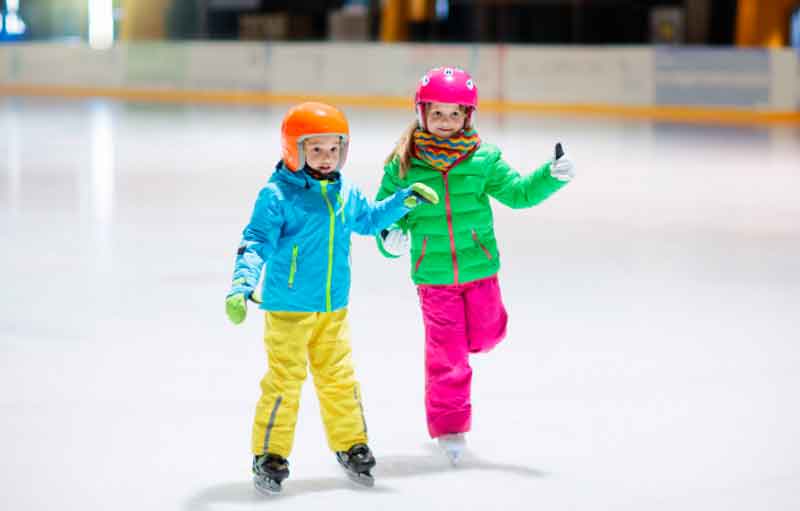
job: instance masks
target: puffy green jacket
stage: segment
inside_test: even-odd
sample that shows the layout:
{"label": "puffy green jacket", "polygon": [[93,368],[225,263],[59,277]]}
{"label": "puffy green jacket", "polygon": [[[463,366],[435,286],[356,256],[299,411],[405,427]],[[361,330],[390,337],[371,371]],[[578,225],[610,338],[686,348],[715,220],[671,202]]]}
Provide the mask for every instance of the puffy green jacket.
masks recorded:
{"label": "puffy green jacket", "polygon": [[[387,165],[377,197],[378,201],[415,182],[421,182],[435,189],[441,199],[437,205],[426,204],[414,209],[398,222],[399,227],[411,233],[411,273],[415,284],[432,284],[445,285],[469,282],[494,275],[500,268],[499,255],[493,227],[493,218],[489,196],[512,208],[526,208],[538,204],[566,184],[550,176],[550,162],[544,164],[531,174],[523,177],[502,159],[500,150],[492,144],[482,144],[478,149],[446,173],[436,170],[418,158],[413,158],[405,179],[399,179],[397,158]],[[384,255],[391,257],[383,248],[378,236],[379,247]]]}

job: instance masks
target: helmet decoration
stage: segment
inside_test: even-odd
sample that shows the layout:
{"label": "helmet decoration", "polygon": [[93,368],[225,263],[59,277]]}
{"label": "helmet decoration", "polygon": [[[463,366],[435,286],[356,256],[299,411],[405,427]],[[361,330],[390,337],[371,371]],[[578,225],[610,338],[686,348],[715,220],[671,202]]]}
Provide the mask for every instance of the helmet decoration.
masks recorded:
{"label": "helmet decoration", "polygon": [[425,105],[432,102],[457,104],[466,107],[467,111],[465,127],[472,127],[473,113],[477,109],[478,97],[478,90],[474,80],[465,70],[455,67],[437,67],[427,71],[419,81],[415,95],[415,109],[417,114],[419,126],[427,130]]}

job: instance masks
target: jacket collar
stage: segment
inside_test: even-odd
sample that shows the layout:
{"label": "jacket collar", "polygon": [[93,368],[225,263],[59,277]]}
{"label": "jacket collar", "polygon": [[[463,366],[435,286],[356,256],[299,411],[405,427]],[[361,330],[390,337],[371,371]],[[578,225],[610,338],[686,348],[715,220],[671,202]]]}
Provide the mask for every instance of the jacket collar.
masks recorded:
{"label": "jacket collar", "polygon": [[[289,170],[281,160],[276,166],[275,170],[269,181],[280,181],[300,188],[317,190],[321,190],[321,181],[315,179],[309,175],[306,171],[302,170],[296,172]],[[333,179],[326,181],[331,184],[338,186],[341,181],[341,177],[338,173]]]}

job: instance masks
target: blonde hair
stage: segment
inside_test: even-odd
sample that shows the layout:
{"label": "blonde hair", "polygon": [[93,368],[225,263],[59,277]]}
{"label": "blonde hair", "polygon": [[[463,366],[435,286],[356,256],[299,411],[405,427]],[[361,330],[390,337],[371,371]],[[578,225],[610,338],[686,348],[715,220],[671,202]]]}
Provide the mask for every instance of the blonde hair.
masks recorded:
{"label": "blonde hair", "polygon": [[404,130],[394,148],[385,161],[385,165],[389,165],[396,157],[398,160],[398,174],[401,179],[405,179],[410,164],[410,160],[414,150],[414,143],[413,138],[414,134],[418,128],[418,122],[415,120]]}

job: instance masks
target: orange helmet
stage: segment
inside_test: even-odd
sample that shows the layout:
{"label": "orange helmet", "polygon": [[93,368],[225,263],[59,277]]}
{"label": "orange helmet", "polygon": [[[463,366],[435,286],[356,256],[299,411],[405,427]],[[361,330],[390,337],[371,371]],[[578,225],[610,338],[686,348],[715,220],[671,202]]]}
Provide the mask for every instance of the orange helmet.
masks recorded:
{"label": "orange helmet", "polygon": [[304,140],[312,136],[329,135],[339,136],[341,146],[339,164],[335,170],[340,170],[346,158],[349,141],[349,129],[347,120],[343,113],[333,106],[317,102],[307,102],[292,107],[287,113],[283,120],[281,128],[281,153],[284,164],[292,171],[296,171],[305,167],[305,155],[302,145]]}

